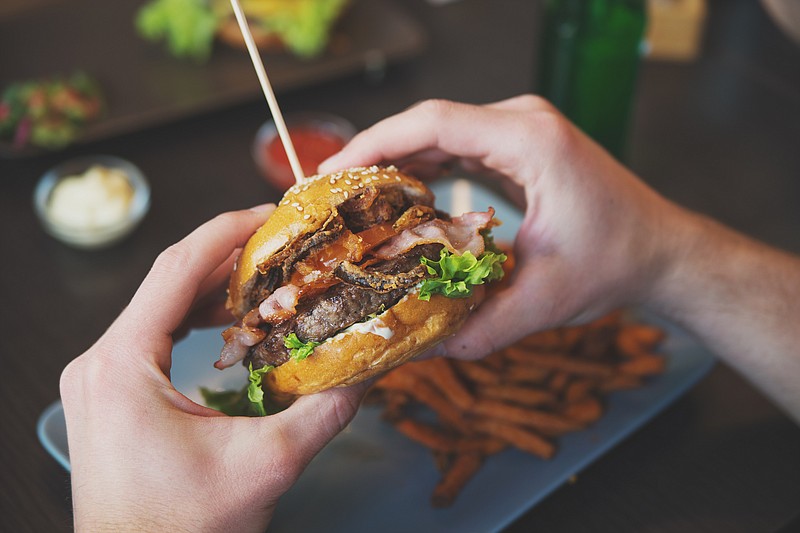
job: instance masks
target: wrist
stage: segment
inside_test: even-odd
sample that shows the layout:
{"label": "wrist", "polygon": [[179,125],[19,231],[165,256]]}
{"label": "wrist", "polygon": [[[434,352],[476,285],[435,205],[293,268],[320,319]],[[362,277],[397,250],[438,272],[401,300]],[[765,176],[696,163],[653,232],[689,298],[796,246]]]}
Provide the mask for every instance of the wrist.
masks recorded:
{"label": "wrist", "polygon": [[102,497],[95,497],[85,490],[75,488],[73,493],[74,528],[76,532],[115,532],[120,531],[143,532],[157,531],[184,532],[262,532],[266,530],[274,511],[274,505],[264,505],[245,498],[214,496],[213,491],[204,493],[184,487],[185,498],[176,498],[174,494],[157,497],[153,491],[149,496],[131,497],[137,490],[131,489],[116,492],[112,490],[102,491]]}
{"label": "wrist", "polygon": [[703,216],[684,209],[676,205],[669,205],[665,213],[660,219],[660,228],[656,234],[652,273],[651,277],[645,282],[639,303],[652,311],[678,323],[684,323],[690,311],[686,306],[695,304],[700,300],[699,294],[703,292],[702,281],[706,276],[715,259],[725,254],[719,248],[723,246],[722,240],[716,234],[718,229],[713,221]]}

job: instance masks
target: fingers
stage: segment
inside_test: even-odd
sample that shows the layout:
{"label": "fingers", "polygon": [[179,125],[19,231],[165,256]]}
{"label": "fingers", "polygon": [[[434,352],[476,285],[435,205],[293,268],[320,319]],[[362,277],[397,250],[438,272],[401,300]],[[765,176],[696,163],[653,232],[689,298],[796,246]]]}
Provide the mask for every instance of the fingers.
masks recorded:
{"label": "fingers", "polygon": [[229,258],[204,280],[198,290],[198,295],[190,311],[182,325],[173,333],[173,341],[184,337],[193,329],[216,326],[232,322],[233,318],[231,312],[224,307],[227,296],[226,287],[236,259],[240,252],[237,248]]}
{"label": "fingers", "polygon": [[135,344],[145,352],[158,352],[147,342],[157,342],[170,336],[182,323],[197,298],[215,284],[219,284],[221,273],[220,266],[230,260],[231,255],[235,249],[243,247],[246,241],[274,210],[274,206],[264,206],[260,208],[222,214],[201,226],[181,241],[169,248],[159,256],[126,310],[114,326],[116,332],[127,336],[127,342]]}
{"label": "fingers", "polygon": [[554,147],[561,143],[568,122],[543,98],[527,95],[484,106],[478,106],[441,100],[428,100],[394,116],[388,118],[361,132],[341,151],[320,165],[319,171],[325,173],[348,167],[415,161],[423,162],[423,172],[430,174],[430,163],[459,161],[464,167],[489,171],[490,176],[508,178],[520,185],[532,183],[551,162]]}
{"label": "fingers", "polygon": [[343,150],[320,165],[320,172],[330,172],[346,167],[367,165],[383,162],[393,162],[414,154],[435,149],[455,157],[483,158],[487,153],[487,148],[483,134],[475,136],[474,127],[476,123],[485,124],[491,112],[481,107],[439,100],[429,100],[382,121],[357,135]]}
{"label": "fingers", "polygon": [[408,157],[396,159],[391,163],[403,171],[420,179],[427,180],[432,180],[437,178],[450,171],[454,165],[456,158],[438,149],[430,149],[419,152]]}
{"label": "fingers", "polygon": [[198,303],[209,296],[214,297],[215,293],[222,292],[227,287],[228,281],[236,260],[241,250],[237,249],[231,253],[227,259],[214,270],[202,283],[198,290]]}

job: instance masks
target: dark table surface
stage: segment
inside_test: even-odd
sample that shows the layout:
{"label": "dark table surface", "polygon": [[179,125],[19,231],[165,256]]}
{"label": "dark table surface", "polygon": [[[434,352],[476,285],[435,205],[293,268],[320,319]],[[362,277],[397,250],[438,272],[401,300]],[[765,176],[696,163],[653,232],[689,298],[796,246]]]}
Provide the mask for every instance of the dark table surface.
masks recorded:
{"label": "dark table surface", "polygon": [[[0,161],[0,237],[2,244],[0,336],[1,518],[0,531],[63,531],[72,528],[69,476],[40,446],[35,433],[36,420],[47,405],[58,399],[58,379],[63,366],[91,344],[122,309],[160,251],[215,214],[276,199],[279,194],[261,180],[249,152],[255,130],[267,116],[265,104],[256,100],[195,117],[33,159]],[[693,64],[645,63],[641,74],[629,163],[645,180],[667,196],[776,246],[800,253],[800,49],[779,32],[756,2],[748,0],[712,0],[702,54]],[[699,384],[653,420],[517,520],[507,531],[632,531],[764,532],[780,530],[800,513],[800,429],[747,381],[720,363]],[[420,0],[403,1],[430,36],[427,54],[388,68],[382,80],[358,74],[279,95],[285,112],[313,109],[341,114],[362,128],[423,98],[436,97],[483,103],[532,90],[538,4],[524,0],[466,0],[436,7]],[[148,176],[154,193],[151,211],[135,234],[116,248],[97,252],[76,251],[53,240],[42,231],[30,206],[34,184],[47,168],[73,155],[109,153],[134,161]]]}

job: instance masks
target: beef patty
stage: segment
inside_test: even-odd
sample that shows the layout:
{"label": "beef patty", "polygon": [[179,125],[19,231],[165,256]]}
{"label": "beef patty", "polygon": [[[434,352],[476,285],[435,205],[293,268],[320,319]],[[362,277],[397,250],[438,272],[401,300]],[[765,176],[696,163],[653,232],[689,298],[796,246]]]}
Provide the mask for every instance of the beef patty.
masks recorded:
{"label": "beef patty", "polygon": [[[250,348],[246,362],[252,362],[254,369],[266,365],[278,366],[286,362],[290,356],[290,350],[285,347],[284,342],[285,337],[294,332],[301,341],[321,342],[333,336],[339,331],[359,322],[369,315],[374,314],[397,303],[407,292],[406,287],[380,293],[370,288],[343,282],[335,285],[323,293],[300,306],[293,317],[271,328],[262,342]],[[437,259],[442,245],[433,244],[419,246],[400,256],[374,266],[374,271],[386,274],[396,274],[405,273],[417,267],[423,255],[431,259]]]}

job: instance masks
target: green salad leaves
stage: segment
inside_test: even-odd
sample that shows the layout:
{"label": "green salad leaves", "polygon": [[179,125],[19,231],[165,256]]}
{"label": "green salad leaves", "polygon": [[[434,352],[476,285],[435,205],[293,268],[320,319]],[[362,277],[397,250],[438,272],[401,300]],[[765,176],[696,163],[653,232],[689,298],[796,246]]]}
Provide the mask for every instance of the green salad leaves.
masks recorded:
{"label": "green salad leaves", "polygon": [[210,55],[214,38],[220,19],[214,14],[205,0],[152,0],[141,8],[135,19],[135,26],[140,35],[149,41],[164,41],[173,57],[190,58],[200,61],[206,60]]}
{"label": "green salad leaves", "polygon": [[262,387],[263,376],[273,369],[272,365],[253,370],[252,363],[249,368],[250,372],[248,379],[249,383],[241,390],[214,391],[201,386],[200,391],[205,403],[208,407],[219,411],[229,416],[264,416],[273,410],[265,405],[264,393]]}
{"label": "green salad leaves", "polygon": [[[228,0],[149,0],[137,13],[135,23],[138,33],[145,39],[156,42],[163,41],[172,55],[179,58],[189,58],[201,62],[207,60],[211,52],[216,31],[233,15]],[[291,52],[301,58],[312,58],[323,52],[329,40],[332,28],[347,4],[349,0],[242,0],[242,8],[251,24],[260,26],[267,32],[276,34]]]}
{"label": "green salad leaves", "polygon": [[[230,416],[264,416],[279,411],[278,407],[270,404],[266,400],[262,385],[264,376],[275,368],[268,365],[258,369],[253,369],[251,362],[249,369],[248,384],[241,390],[214,391],[201,386],[200,392],[207,406]],[[307,358],[320,343],[311,341],[303,343],[295,333],[291,333],[284,340],[285,345],[290,351],[291,357],[298,361]]]}
{"label": "green salad leaves", "polygon": [[3,90],[0,99],[0,140],[10,143],[14,149],[22,149],[31,146],[53,150],[63,148],[80,136],[86,126],[100,117],[105,109],[104,100],[101,88],[97,81],[84,72],[78,71],[68,76],[59,76],[48,79],[32,79],[12,83]]}
{"label": "green salad leaves", "polygon": [[286,348],[290,349],[291,356],[294,360],[299,361],[308,357],[313,351],[315,347],[322,343],[312,341],[304,342],[299,339],[295,333],[290,333],[284,340],[284,344]]}
{"label": "green salad leaves", "polygon": [[307,0],[296,1],[293,7],[275,11],[271,16],[260,17],[258,20],[265,29],[274,32],[279,35],[289,49],[298,56],[308,58],[316,56],[323,51],[328,42],[331,28],[346,4],[347,0]]}
{"label": "green salad leaves", "polygon": [[454,254],[447,249],[443,249],[440,254],[440,258],[437,262],[423,257],[421,260],[432,277],[424,280],[420,286],[419,299],[429,301],[432,294],[440,294],[452,298],[464,298],[472,295],[473,287],[489,281],[501,279],[503,275],[502,264],[507,258],[505,254],[487,250],[476,258],[471,252],[467,251],[461,255]]}
{"label": "green salad leaves", "polygon": [[254,407],[259,416],[264,416],[267,414],[264,405],[264,393],[262,387],[263,376],[274,368],[273,366],[267,365],[253,371],[252,362],[249,367],[249,383],[247,387],[247,396],[249,400]]}

